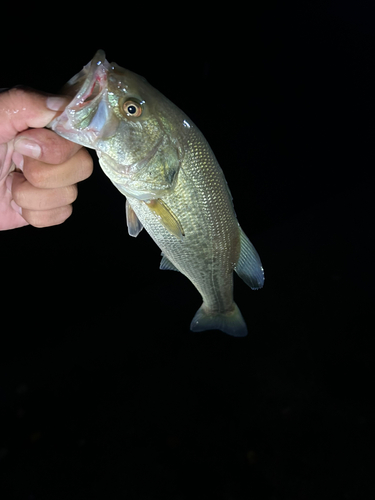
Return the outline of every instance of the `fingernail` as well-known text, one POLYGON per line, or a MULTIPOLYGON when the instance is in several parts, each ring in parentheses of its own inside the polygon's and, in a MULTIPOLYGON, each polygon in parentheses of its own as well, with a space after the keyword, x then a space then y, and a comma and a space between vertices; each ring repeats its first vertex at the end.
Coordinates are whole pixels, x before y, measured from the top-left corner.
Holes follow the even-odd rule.
POLYGON ((21 137, 15 141, 14 147, 17 152, 30 157, 38 159, 41 155, 41 147, 35 142, 25 138, 21 137))
POLYGON ((22 208, 16 204, 14 200, 11 200, 10 205, 13 209, 16 212, 22 215, 22 208))
POLYGON ((65 97, 58 97, 52 96, 54 97, 48 97, 46 103, 47 108, 54 111, 63 111, 69 102, 69 99, 65 97))
POLYGON ((8 175, 6 179, 6 187, 9 192, 11 192, 12 185, 13 181, 13 177, 12 175, 8 175))

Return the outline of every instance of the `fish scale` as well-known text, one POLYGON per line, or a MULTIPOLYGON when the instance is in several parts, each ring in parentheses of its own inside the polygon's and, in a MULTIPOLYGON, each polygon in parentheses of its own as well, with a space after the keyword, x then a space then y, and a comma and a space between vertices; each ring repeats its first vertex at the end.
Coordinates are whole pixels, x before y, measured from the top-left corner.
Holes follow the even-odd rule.
POLYGON ((233 310, 233 285, 232 273, 239 254, 239 230, 231 200, 226 187, 222 171, 203 136, 191 125, 189 132, 190 137, 188 142, 191 146, 188 154, 184 157, 176 186, 173 192, 163 197, 163 199, 180 221, 185 233, 183 241, 179 240, 164 228, 160 228, 160 224, 154 214, 148 210, 147 205, 134 198, 127 198, 147 231, 173 265, 189 278, 199 291, 210 310, 225 312, 233 310))
POLYGON ((263 268, 258 254, 238 223, 227 183, 214 154, 202 133, 180 109, 138 75, 107 61, 103 51, 98 51, 93 60, 68 82, 67 89, 73 99, 61 115, 51 122, 50 127, 65 138, 96 150, 103 170, 113 183, 127 198, 127 222, 130 235, 137 236, 144 227, 162 251, 161 269, 178 270, 188 278, 201 294, 203 302, 189 326, 194 331, 218 329, 233 336, 247 335, 246 323, 233 299, 233 270, 253 289, 262 288, 264 280, 263 268))

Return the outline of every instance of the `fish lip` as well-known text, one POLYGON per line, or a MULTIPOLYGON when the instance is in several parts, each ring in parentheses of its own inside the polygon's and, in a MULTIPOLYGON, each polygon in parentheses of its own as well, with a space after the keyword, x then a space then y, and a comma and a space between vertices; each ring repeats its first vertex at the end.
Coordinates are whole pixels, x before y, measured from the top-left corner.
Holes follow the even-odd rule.
POLYGON ((104 64, 108 61, 106 61, 106 56, 104 50, 100 49, 98 49, 93 58, 91 61, 91 66, 97 65, 104 64))
POLYGON ((107 88, 108 74, 112 66, 106 59, 104 50, 98 50, 91 61, 78 73, 71 78, 64 87, 63 92, 72 98, 71 102, 67 106, 62 114, 49 124, 49 128, 51 128, 67 139, 76 134, 77 129, 80 130, 80 138, 79 143, 87 147, 95 148, 95 142, 99 139, 112 134, 117 127, 118 121, 112 112, 107 97, 107 88), (82 126, 82 114, 85 108, 88 108, 86 120, 90 120, 86 125, 82 126), (110 122, 107 127, 106 121, 110 122))
POLYGON ((91 61, 84 67, 82 71, 75 75, 72 79, 68 81, 67 86, 73 86, 85 77, 85 78, 77 93, 73 97, 73 101, 67 106, 70 108, 78 106, 80 109, 90 102, 89 98, 92 96, 96 84, 99 84, 99 91, 95 97, 93 98, 100 97, 103 91, 106 87, 108 72, 111 67, 105 57, 105 54, 103 50, 98 50, 91 61))

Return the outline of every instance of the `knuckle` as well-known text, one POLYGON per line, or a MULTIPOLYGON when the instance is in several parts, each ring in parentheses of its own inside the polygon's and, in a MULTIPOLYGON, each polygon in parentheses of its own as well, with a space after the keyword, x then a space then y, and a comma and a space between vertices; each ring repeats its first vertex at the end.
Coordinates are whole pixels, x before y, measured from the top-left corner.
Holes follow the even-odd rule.
MULTIPOLYGON (((16 110, 28 109, 28 103, 30 102, 30 98, 33 93, 36 93, 32 89, 25 86, 15 86, 7 91, 7 96, 10 107, 16 110)), ((19 113, 17 112, 15 116, 19 113)))
POLYGON ((15 103, 18 105, 24 101, 26 97, 26 96, 29 92, 24 88, 20 86, 17 86, 10 89, 9 88, 8 95, 9 99, 11 103, 15 103))

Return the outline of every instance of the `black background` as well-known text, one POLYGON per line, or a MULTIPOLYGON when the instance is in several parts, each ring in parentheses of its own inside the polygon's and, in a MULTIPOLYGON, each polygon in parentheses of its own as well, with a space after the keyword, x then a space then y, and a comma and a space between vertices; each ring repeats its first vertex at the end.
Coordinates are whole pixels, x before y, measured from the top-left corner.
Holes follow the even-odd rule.
POLYGON ((267 274, 264 290, 254 293, 235 277, 235 298, 247 322, 250 335, 238 340, 216 331, 193 334, 188 327, 201 298, 189 281, 178 273, 158 271, 160 252, 144 230, 136 240, 127 235, 123 198, 96 165, 92 177, 80 185, 72 217, 61 226, 44 229, 26 228, 0 233, 2 271, 0 359, 0 498, 15 500, 142 499, 258 499, 375 499, 374 474, 373 228, 372 205, 374 182, 374 7, 365 3, 329 0, 321 2, 227 4, 208 11, 204 5, 181 4, 168 7, 120 4, 52 6, 37 12, 34 5, 3 17, 1 87, 23 84, 54 93, 101 48, 105 49, 108 59, 141 74, 187 113, 207 137, 227 177, 240 223, 260 253, 267 274))

